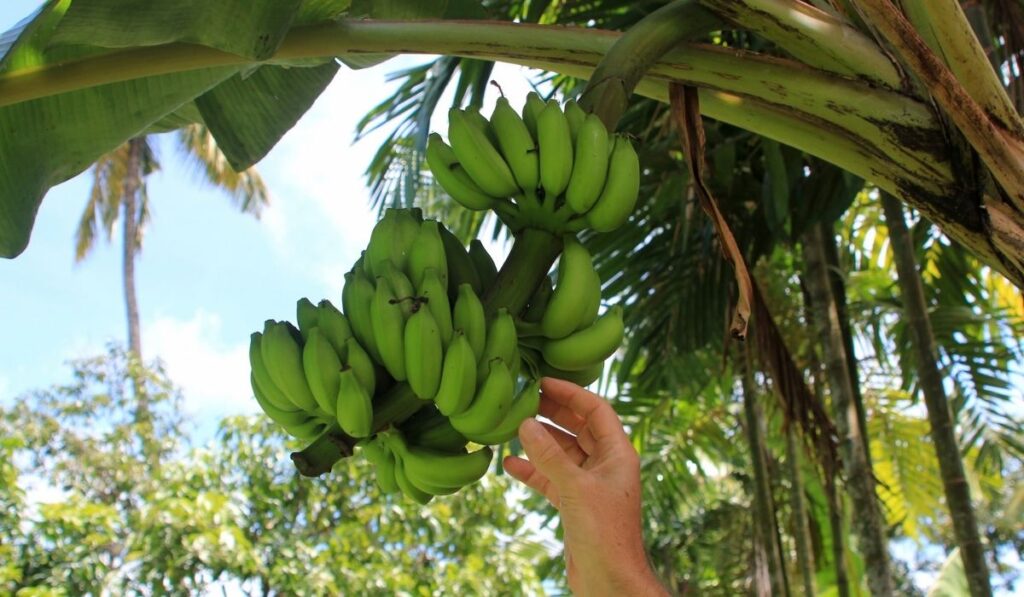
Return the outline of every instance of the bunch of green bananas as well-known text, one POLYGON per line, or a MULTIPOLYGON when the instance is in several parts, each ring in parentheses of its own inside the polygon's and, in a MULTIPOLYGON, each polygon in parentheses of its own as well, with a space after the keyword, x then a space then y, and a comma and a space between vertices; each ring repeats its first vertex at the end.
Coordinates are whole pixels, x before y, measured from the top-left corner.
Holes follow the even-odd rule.
POLYGON ((585 386, 599 378, 603 370, 604 361, 617 350, 624 336, 623 312, 621 306, 614 306, 599 315, 601 299, 601 282, 589 253, 574 237, 567 236, 558 266, 557 283, 543 285, 534 293, 519 325, 519 330, 522 359, 534 377, 545 376, 561 378, 585 386))
POLYGON ((316 438, 330 428, 339 427, 351 437, 367 437, 372 431, 373 412, 371 400, 378 380, 374 362, 358 340, 354 336, 348 319, 330 301, 324 300, 317 305, 304 298, 297 303, 298 328, 289 322, 267 321, 262 332, 252 333, 250 345, 251 384, 256 399, 265 413, 295 438, 306 440, 316 438))
POLYGON ((638 157, 629 139, 623 135, 611 134, 597 115, 586 113, 571 99, 563 110, 554 99, 545 103, 536 93, 530 93, 520 116, 504 97, 499 98, 489 121, 476 111, 453 108, 449 113, 449 145, 436 133, 430 135, 426 152, 427 163, 436 180, 450 196, 468 209, 477 210, 493 209, 513 231, 529 227, 560 233, 578 231, 586 227, 599 232, 613 231, 624 223, 635 206, 638 197, 640 173, 638 157))

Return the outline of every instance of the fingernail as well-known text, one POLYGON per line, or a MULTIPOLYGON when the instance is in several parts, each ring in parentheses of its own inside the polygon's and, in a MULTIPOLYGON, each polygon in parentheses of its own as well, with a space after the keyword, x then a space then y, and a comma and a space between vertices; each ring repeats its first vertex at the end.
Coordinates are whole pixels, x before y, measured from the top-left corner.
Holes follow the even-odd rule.
POLYGON ((527 438, 535 439, 541 436, 544 432, 542 425, 533 418, 529 418, 524 420, 520 427, 520 434, 527 438))

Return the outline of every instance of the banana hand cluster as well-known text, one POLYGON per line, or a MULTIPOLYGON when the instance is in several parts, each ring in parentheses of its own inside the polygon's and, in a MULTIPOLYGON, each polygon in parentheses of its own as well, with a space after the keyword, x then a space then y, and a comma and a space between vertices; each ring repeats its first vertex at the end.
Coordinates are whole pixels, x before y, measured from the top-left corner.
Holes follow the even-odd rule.
POLYGON ((373 410, 371 401, 375 391, 377 373, 373 361, 353 334, 349 321, 330 301, 324 300, 316 305, 304 297, 297 304, 298 329, 288 322, 267 321, 262 332, 252 333, 250 344, 251 385, 257 401, 266 414, 294 437, 304 440, 314 439, 331 428, 340 428, 353 437, 366 437, 372 432, 373 410))
POLYGON ((553 99, 545 103, 536 93, 530 93, 520 116, 504 97, 499 98, 489 121, 473 110, 452 109, 449 113, 449 145, 436 133, 429 136, 425 158, 435 179, 452 198, 470 210, 493 210, 514 230, 530 226, 555 232, 576 231, 586 227, 602 232, 612 231, 623 224, 635 207, 639 190, 640 169, 637 154, 627 136, 610 134, 597 115, 588 114, 573 101, 567 102, 564 110, 553 99))

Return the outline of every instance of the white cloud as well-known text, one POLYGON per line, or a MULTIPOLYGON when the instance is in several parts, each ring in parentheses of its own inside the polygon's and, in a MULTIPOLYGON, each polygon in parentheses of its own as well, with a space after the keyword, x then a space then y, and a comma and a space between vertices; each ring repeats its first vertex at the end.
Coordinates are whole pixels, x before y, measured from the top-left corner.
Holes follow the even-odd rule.
POLYGON ((249 384, 248 341, 229 343, 222 340, 220 316, 199 309, 191 319, 183 321, 167 317, 159 317, 143 325, 147 332, 147 350, 164 361, 169 377, 183 390, 186 412, 200 420, 218 418, 225 415, 258 412, 258 407, 252 398, 249 384))

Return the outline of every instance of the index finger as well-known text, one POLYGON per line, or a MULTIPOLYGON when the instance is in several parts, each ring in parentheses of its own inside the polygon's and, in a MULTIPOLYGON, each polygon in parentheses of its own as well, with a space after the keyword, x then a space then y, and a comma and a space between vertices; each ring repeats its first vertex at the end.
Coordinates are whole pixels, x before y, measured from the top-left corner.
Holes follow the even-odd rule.
POLYGON ((611 440, 627 439, 620 419, 608 402, 601 397, 571 382, 555 378, 546 377, 541 380, 541 388, 543 397, 567 409, 585 421, 595 441, 600 442, 611 440))

